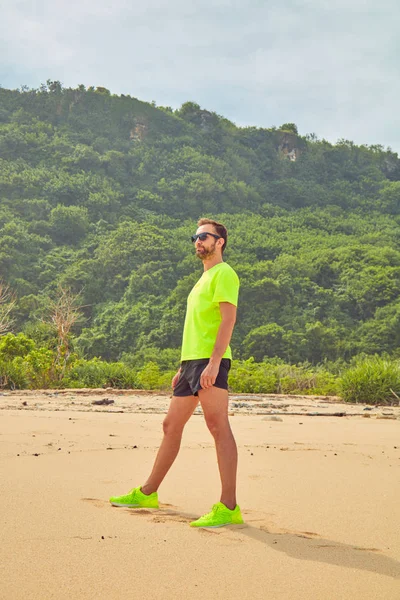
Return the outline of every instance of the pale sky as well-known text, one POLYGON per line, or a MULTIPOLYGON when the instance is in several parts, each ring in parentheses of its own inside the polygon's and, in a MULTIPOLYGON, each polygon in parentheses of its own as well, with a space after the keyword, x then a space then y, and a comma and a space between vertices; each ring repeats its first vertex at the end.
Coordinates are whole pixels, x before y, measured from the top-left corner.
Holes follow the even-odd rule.
POLYGON ((400 0, 245 0, 240 1, 228 0, 145 0, 141 3, 129 0, 0 0, 0 85, 6 88, 37 87, 48 79, 59 80, 67 87, 81 84, 107 87, 114 94, 130 94, 138 99, 176 108, 189 99, 231 120, 239 126, 252 125, 262 127, 278 126, 286 122, 296 122, 300 134, 313 133, 332 142, 344 137, 358 144, 382 144, 400 153, 400 0))

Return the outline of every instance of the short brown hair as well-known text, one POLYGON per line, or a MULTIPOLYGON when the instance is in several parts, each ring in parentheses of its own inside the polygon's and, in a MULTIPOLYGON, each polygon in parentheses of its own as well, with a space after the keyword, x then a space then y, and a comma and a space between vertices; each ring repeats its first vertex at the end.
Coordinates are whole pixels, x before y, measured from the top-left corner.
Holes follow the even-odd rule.
POLYGON ((224 243, 222 247, 222 253, 223 253, 227 245, 227 231, 226 227, 222 224, 217 222, 214 220, 206 218, 200 218, 197 224, 198 226, 207 225, 212 225, 215 229, 217 233, 220 237, 224 239, 224 243))

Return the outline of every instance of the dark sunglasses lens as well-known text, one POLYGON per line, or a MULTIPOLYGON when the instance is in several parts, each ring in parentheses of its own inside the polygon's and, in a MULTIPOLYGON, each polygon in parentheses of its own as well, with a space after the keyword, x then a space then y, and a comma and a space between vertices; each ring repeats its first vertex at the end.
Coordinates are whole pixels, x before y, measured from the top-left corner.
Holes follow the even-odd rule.
POLYGON ((201 239, 199 240, 204 241, 207 239, 207 233, 199 233, 201 234, 196 234, 191 236, 191 239, 193 243, 196 242, 197 239, 201 239))

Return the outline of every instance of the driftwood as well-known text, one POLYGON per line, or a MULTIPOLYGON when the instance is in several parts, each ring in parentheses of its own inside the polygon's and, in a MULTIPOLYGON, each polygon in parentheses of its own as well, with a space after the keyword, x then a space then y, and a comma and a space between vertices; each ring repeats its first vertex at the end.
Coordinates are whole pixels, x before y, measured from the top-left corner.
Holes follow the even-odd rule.
POLYGON ((114 400, 113 399, 105 398, 104 399, 91 401, 93 405, 109 405, 114 404, 114 400))

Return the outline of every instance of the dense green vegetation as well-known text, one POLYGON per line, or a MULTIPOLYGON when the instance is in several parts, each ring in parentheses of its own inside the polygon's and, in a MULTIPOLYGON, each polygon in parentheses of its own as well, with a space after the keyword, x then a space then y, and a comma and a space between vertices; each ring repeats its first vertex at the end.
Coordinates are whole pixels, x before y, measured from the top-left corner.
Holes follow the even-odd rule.
MULTIPOLYGON (((46 388, 108 388, 169 390, 179 362, 179 350, 162 350, 148 349, 126 357, 119 362, 110 363, 96 358, 84 359, 73 353, 66 356, 64 346, 64 360, 59 360, 57 340, 48 340, 46 345, 39 345, 23 334, 8 333, 0 338, 0 386, 12 389, 25 388, 37 389, 46 388)), ((400 361, 379 356, 369 357, 357 356, 347 365, 341 361, 314 366, 308 363, 289 365, 277 358, 255 362, 253 358, 233 361, 230 377, 230 391, 241 393, 341 395, 345 401, 375 404, 397 404, 399 397, 394 390, 400 391, 400 361)))
MULTIPOLYGON (((400 356, 400 161, 396 153, 379 146, 357 146, 345 139, 333 145, 312 135, 301 137, 291 122, 272 129, 241 128, 190 101, 176 111, 142 102, 129 96, 114 96, 105 88, 64 89, 59 82, 49 82, 37 90, 0 90, 0 278, 16 293, 13 332, 24 332, 36 347, 29 352, 55 352, 50 329, 43 325, 50 299, 60 285, 80 294, 81 316, 72 329, 73 358, 91 364, 93 381, 88 374, 88 385, 127 378, 136 384, 168 376, 178 360, 187 292, 201 273, 201 264, 194 257, 189 238, 200 216, 214 217, 227 225, 230 235, 225 257, 241 277, 240 308, 232 344, 238 368, 250 369, 250 357, 261 365, 306 364, 316 372, 322 362, 346 365, 358 355, 385 355, 395 360, 400 356), (107 362, 119 363, 105 375, 107 362), (137 379, 146 364, 148 373, 137 379)), ((65 376, 71 385, 86 378, 86 370, 79 361, 65 376)), ((21 385, 33 385, 32 377, 20 367, 25 358, 19 355, 21 385)), ((280 382, 276 365, 265 378, 280 382)))

